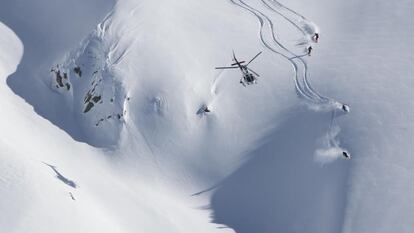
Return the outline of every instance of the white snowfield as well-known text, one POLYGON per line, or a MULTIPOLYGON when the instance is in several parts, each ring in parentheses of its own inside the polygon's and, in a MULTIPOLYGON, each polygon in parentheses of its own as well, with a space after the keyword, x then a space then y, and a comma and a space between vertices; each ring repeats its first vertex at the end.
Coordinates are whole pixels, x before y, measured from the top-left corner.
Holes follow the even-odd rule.
POLYGON ((116 232, 177 233, 204 232, 271 233, 275 232, 320 233, 414 232, 414 160, 412 156, 414 132, 414 102, 411 97, 414 87, 412 59, 414 55, 412 21, 410 15, 414 8, 410 0, 390 1, 290 0, 200 0, 196 1, 106 0, 1 0, 0 8, 0 133, 0 232, 17 233, 80 232, 116 232), (217 70, 213 67, 231 65, 233 50, 239 60, 247 61, 259 52, 264 52, 248 66, 260 74, 258 84, 245 87, 239 84, 240 70, 217 70), (342 159, 343 150, 353 155, 351 160, 342 159), (351 110, 347 115, 342 104, 350 105, 351 110), (321 35, 317 44, 313 37, 316 32, 321 35), (211 112, 202 112, 206 105, 211 112), (314 49, 307 55, 309 45, 314 49))

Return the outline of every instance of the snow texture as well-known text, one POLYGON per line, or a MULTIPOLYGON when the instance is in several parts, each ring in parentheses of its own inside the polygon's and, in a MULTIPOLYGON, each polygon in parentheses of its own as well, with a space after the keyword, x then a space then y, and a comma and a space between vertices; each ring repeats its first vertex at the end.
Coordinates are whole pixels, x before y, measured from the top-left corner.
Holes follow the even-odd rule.
POLYGON ((0 133, 0 232, 20 233, 75 232, 147 232, 152 233, 177 232, 207 232, 268 233, 272 232, 319 233, 413 232, 414 161, 412 157, 414 132, 413 72, 412 19, 414 4, 411 0, 390 1, 290 0, 181 0, 177 1, 93 0, 1 0, 0 5, 0 133), (238 69, 215 71, 214 67, 232 64, 232 50, 241 61, 264 51, 249 67, 260 74, 257 84, 244 87, 239 83, 241 74, 238 69), (353 155, 351 160, 344 159, 343 151, 353 155), (315 41, 315 32, 321 36, 315 41))

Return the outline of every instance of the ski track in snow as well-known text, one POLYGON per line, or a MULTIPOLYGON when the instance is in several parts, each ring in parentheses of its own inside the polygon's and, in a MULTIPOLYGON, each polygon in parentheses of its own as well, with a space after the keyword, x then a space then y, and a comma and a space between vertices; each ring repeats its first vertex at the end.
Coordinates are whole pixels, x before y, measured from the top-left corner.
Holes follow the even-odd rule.
MULTIPOLYGON (((274 23, 270 17, 242 0, 229 0, 234 4, 248 11, 257 17, 260 23, 259 36, 262 43, 266 48, 277 55, 280 55, 291 63, 294 70, 294 76, 296 92, 303 99, 309 101, 312 105, 316 105, 316 107, 312 107, 313 110, 320 111, 332 109, 332 115, 330 124, 326 136, 328 139, 327 145, 322 145, 331 148, 340 149, 339 142, 336 137, 339 132, 339 127, 335 125, 335 120, 337 116, 336 111, 337 108, 341 108, 343 104, 329 97, 324 96, 314 89, 310 83, 308 71, 308 63, 302 58, 308 54, 299 55, 290 50, 277 39, 275 29, 274 23), (270 36, 273 42, 289 55, 287 55, 279 51, 265 40, 263 33, 266 21, 270 30, 270 36), (303 86, 301 86, 299 79, 299 73, 298 64, 295 62, 296 58, 303 67, 302 80, 303 86)), ((260 0, 262 4, 268 8, 273 12, 281 16, 303 34, 303 36, 312 36, 309 31, 307 31, 301 27, 291 19, 277 9, 271 6, 264 0, 260 0)), ((312 28, 311 23, 303 16, 287 7, 275 0, 271 0, 273 4, 277 4, 279 8, 292 13, 302 19, 307 28, 312 28)))
MULTIPOLYGON (((274 24, 270 17, 265 14, 257 9, 254 8, 242 0, 238 1, 243 5, 235 4, 247 10, 255 15, 259 19, 261 23, 261 27, 265 27, 264 26, 264 21, 268 22, 271 33, 271 37, 274 43, 275 43, 282 49, 292 57, 290 58, 286 55, 280 52, 276 52, 277 54, 281 55, 286 59, 287 59, 292 63, 294 63, 296 75, 297 83, 299 83, 298 77, 299 77, 298 71, 298 67, 297 63, 292 60, 298 58, 303 65, 304 69, 303 80, 304 87, 298 86, 300 89, 300 93, 302 93, 306 96, 301 96, 316 104, 330 103, 334 103, 335 101, 329 98, 322 96, 315 91, 311 86, 309 82, 308 75, 308 67, 306 62, 301 58, 307 54, 302 55, 298 55, 291 51, 278 40, 275 35, 274 24)), ((262 41, 269 50, 275 52, 275 49, 271 47, 272 46, 265 42, 262 36, 262 41)), ((300 27, 296 25, 297 29, 300 27)), ((259 29, 262 31, 263 29, 259 29)))
MULTIPOLYGON (((328 97, 322 95, 317 91, 313 88, 309 80, 308 73, 308 67, 307 62, 302 58, 306 55, 300 55, 292 58, 293 59, 299 59, 300 61, 304 66, 304 83, 308 89, 314 95, 318 98, 325 102, 330 103, 335 103, 336 101, 328 97)), ((268 4, 265 0, 261 0, 263 4, 267 6, 270 10, 276 13, 281 16, 290 23, 302 33, 304 37, 311 36, 308 32, 300 27, 299 25, 289 18, 268 4)), ((306 24, 310 24, 310 22, 303 16, 294 11, 289 8, 286 7, 280 3, 274 0, 271 1, 274 3, 281 7, 279 8, 285 9, 293 13, 297 16, 301 18, 305 23, 306 24)))
MULTIPOLYGON (((294 77, 296 92, 297 92, 299 97, 304 98, 310 101, 312 101, 311 97, 307 95, 307 94, 302 88, 299 83, 298 78, 298 69, 297 64, 293 61, 287 56, 273 48, 272 46, 265 41, 263 33, 264 25, 264 21, 262 17, 253 10, 249 8, 246 4, 242 5, 238 3, 233 0, 230 0, 232 3, 248 11, 257 17, 260 23, 260 27, 259 36, 261 41, 264 46, 272 52, 276 54, 281 56, 286 59, 291 63, 294 70, 294 77)), ((272 24, 269 26, 272 27, 272 24)))

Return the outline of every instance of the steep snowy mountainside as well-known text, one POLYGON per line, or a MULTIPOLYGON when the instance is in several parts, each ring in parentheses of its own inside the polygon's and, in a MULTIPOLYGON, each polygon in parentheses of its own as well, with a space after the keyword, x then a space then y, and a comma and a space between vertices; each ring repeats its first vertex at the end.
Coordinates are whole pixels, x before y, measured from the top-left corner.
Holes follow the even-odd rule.
MULTIPOLYGON (((22 0, 5 0, 1 2, 0 15, 0 20, 14 31, 22 41, 25 47, 25 51, 18 70, 11 77, 7 79, 7 83, 12 89, 16 93, 23 97, 29 104, 33 105, 36 112, 53 122, 61 128, 63 123, 71 125, 75 124, 74 120, 71 114, 62 114, 65 110, 61 100, 57 94, 53 94, 43 91, 51 85, 50 80, 50 71, 56 60, 62 57, 88 35, 104 17, 112 7, 113 1, 107 0, 66 1, 62 0, 53 1, 43 0, 30 1, 22 0)), ((73 127, 67 127, 66 130, 75 130, 71 134, 81 137, 80 132, 73 127)))
POLYGON ((22 43, 18 40, 13 32, 3 24, 1 24, 1 30, 3 35, 0 39, 0 44, 2 44, 2 52, 0 55, 1 75, 3 78, 13 73, 17 68, 17 66, 21 58, 22 54, 23 47, 22 43))
MULTIPOLYGON (((43 85, 39 86, 39 92, 47 92, 55 96, 52 104, 47 104, 47 94, 42 101, 28 99, 42 115, 64 129, 76 139, 99 147, 116 148, 121 143, 129 145, 137 144, 158 156, 170 155, 160 160, 169 167, 171 162, 175 173, 176 165, 185 166, 189 169, 202 169, 204 173, 219 177, 229 172, 228 167, 237 167, 240 153, 249 150, 254 143, 278 124, 278 114, 296 105, 299 101, 293 89, 291 68, 287 60, 265 51, 260 61, 251 66, 263 74, 265 83, 249 89, 238 86, 239 72, 213 70, 217 66, 230 63, 233 49, 239 57, 250 57, 263 49, 256 37, 257 23, 249 17, 249 12, 241 12, 231 4, 218 1, 216 5, 209 2, 163 2, 165 8, 152 1, 120 1, 94 32, 85 39, 79 47, 54 63, 50 62, 50 69, 40 69, 43 85), (208 105, 215 113, 208 116, 196 114, 203 105, 208 105), (56 104, 60 112, 70 118, 56 118, 56 104), (189 147, 185 144, 190 140, 197 146, 189 147), (244 26, 234 26, 234 20, 244 26), (127 142, 118 142, 121 136, 127 142), (217 35, 212 38, 205 35, 217 35), (278 103, 270 106, 269 102, 278 103), (257 132, 251 133, 252 127, 257 132)), ((17 73, 9 79, 23 79, 17 73)), ((19 86, 13 89, 19 94, 19 86)))
MULTIPOLYGON (((312 156, 316 139, 327 132, 331 113, 315 114, 315 132, 306 134, 306 126, 296 127, 296 115, 308 116, 309 111, 303 103, 319 107, 319 98, 310 92, 303 93, 304 103, 298 96, 298 91, 303 91, 294 84, 301 77, 295 76, 293 62, 288 59, 289 51, 281 51, 285 56, 280 56, 275 52, 277 47, 267 22, 263 42, 258 39, 258 21, 252 13, 236 6, 232 2, 214 1, 185 1, 178 3, 164 1, 161 9, 157 1, 118 1, 114 8, 92 33, 71 49, 66 49, 70 41, 63 40, 61 46, 45 46, 37 50, 27 50, 17 72, 8 78, 8 83, 14 92, 34 106, 36 112, 64 130, 77 140, 105 148, 97 150, 81 143, 81 152, 77 152, 77 143, 65 139, 56 145, 62 148, 71 147, 75 150, 66 153, 41 150, 46 163, 56 166, 62 174, 68 174, 67 169, 74 169, 67 177, 80 185, 74 194, 75 199, 90 200, 97 205, 79 204, 87 216, 103 208, 111 212, 102 216, 113 220, 102 226, 85 226, 83 221, 76 223, 80 213, 76 211, 68 220, 83 230, 108 228, 123 231, 146 228, 150 232, 162 232, 170 228, 169 221, 158 228, 152 226, 157 222, 165 223, 168 218, 180 228, 186 226, 187 214, 194 215, 188 228, 198 227, 197 231, 214 231, 215 224, 208 224, 210 220, 240 229, 224 220, 208 219, 210 210, 217 216, 218 209, 199 210, 190 208, 207 204, 210 194, 191 198, 191 194, 221 183, 224 178, 250 159, 254 158, 256 149, 274 140, 274 131, 285 122, 292 136, 299 134, 305 136, 299 141, 308 143, 297 151, 281 150, 286 159, 283 164, 292 164, 296 152, 307 157, 307 164, 313 164, 312 169, 298 174, 313 178, 326 174, 328 184, 343 184, 345 171, 342 163, 338 163, 339 176, 329 176, 334 170, 319 171, 319 165, 314 163, 312 156), (232 50, 242 59, 248 59, 263 50, 262 55, 250 66, 262 75, 258 84, 245 88, 239 84, 240 72, 216 71, 214 67, 232 64, 232 50), (116 166, 115 170, 81 159, 71 166, 72 154, 98 156, 90 160, 107 159, 116 166), (197 114, 205 104, 212 112, 197 114), (267 49, 262 43, 272 44, 274 51, 267 49), (99 170, 86 174, 80 171, 95 169, 99 170), (50 155, 60 154, 52 162, 50 155), (154 201, 165 198, 159 206, 154 201), (142 216, 140 221, 135 220, 136 215, 142 216), (111 178, 114 172, 122 175, 111 178), (173 215, 178 209, 183 214, 173 215), (43 51, 49 54, 42 59, 43 51), (122 209, 132 209, 124 213, 122 209)), ((58 205, 62 201, 62 209, 71 210, 70 188, 60 183, 63 189, 53 192, 60 197, 55 203, 47 203, 48 196, 42 196, 38 188, 29 186, 29 193, 36 192, 34 202, 38 203, 22 219, 22 224, 12 222, 6 228, 18 231, 23 227, 35 226, 45 230, 44 222, 49 216, 42 213, 40 206, 58 205)), ((341 211, 334 212, 336 205, 326 205, 326 213, 333 213, 301 224, 306 227, 310 224, 326 230, 338 229, 341 211), (325 216, 336 220, 334 224, 326 223, 325 216)), ((41 169, 48 171, 41 176, 48 187, 56 174, 51 168, 38 161, 34 174, 41 169)), ((329 203, 343 203, 343 195, 336 196, 337 191, 312 189, 313 193, 334 196, 329 203)), ((23 35, 25 31, 14 17, 5 14, 6 22, 23 35)), ((302 38, 301 34, 290 35, 290 23, 279 27, 295 40, 302 38)), ((35 47, 28 36, 22 36, 24 47, 35 47)), ((300 216, 306 219, 309 213, 320 209, 317 204, 300 216)), ((237 210, 221 204, 219 208, 228 208, 232 216, 237 216, 237 210)), ((53 229, 62 229, 67 222, 57 221, 53 229)), ((323 195, 315 195, 314 203, 321 203, 325 199, 323 195)), ((261 200, 268 206, 275 201, 271 196, 261 200)), ((98 13, 87 20, 97 20, 102 14, 98 13)), ((75 31, 76 36, 81 39, 84 31, 75 31)), ((269 215, 261 221, 272 221, 273 215, 269 215)), ((272 190, 278 187, 264 180, 272 190)), ((63 212, 52 219, 63 219, 63 212)), ((63 16, 58 23, 68 24, 63 16)), ((302 49, 289 44, 300 53, 302 49)), ((48 35, 43 30, 38 35, 48 35)), ((277 160, 273 160, 268 165, 274 165, 277 160)), ((61 141, 61 135, 55 141, 61 141)))
MULTIPOLYGON (((315 0, 306 5, 308 17, 317 22, 322 32, 320 46, 309 62, 312 70, 314 84, 326 93, 334 94, 352 106, 352 113, 342 119, 342 142, 355 155, 352 160, 347 201, 347 207, 343 232, 411 232, 414 227, 410 219, 414 210, 412 205, 413 187, 413 176, 412 139, 414 135, 413 95, 414 81, 412 77, 414 70, 412 64, 414 47, 411 42, 414 33, 410 28, 412 11, 414 7, 413 1, 398 1, 394 2, 380 1, 327 1, 315 0), (321 13, 321 4, 327 10, 321 13), (326 20, 335 18, 338 20, 326 20)), ((299 10, 305 6, 297 2, 292 2, 292 8, 299 10)))
MULTIPOLYGON (((1 95, 0 102, 4 110, 0 122, 0 129, 4 134, 0 141, 0 191, 2 198, 0 202, 0 231, 13 233, 32 232, 134 232, 138 229, 147 232, 217 232, 216 226, 208 222, 208 213, 194 208, 202 203, 177 196, 178 191, 155 186, 149 178, 129 173, 119 168, 119 158, 113 158, 108 154, 82 143, 75 142, 67 134, 37 115, 30 106, 12 92, 5 83, 5 77, 15 70, 23 52, 22 43, 14 33, 3 24, 0 24, 1 41, 7 43, 1 43, 0 52, 1 95)), ((229 232, 223 229, 219 232, 229 232)))
POLYGON ((414 136, 412 91, 414 87, 411 62, 414 53, 411 44, 410 15, 414 5, 408 0, 394 2, 321 0, 279 2, 275 0, 206 0, 154 1, 148 0, 88 1, 6 0, 0 3, 1 32, 0 45, 1 106, 7 113, 0 120, 0 130, 6 135, 0 139, 0 194, 5 197, 0 203, 0 232, 233 232, 305 232, 309 233, 338 232, 411 232, 413 212, 412 140, 414 136), (257 85, 242 86, 239 82, 241 75, 240 70, 215 70, 214 67, 231 65, 233 50, 238 59, 248 60, 259 52, 264 51, 249 67, 260 74, 257 85), (353 154, 351 160, 338 160, 344 150, 353 154), (316 32, 321 36, 317 44, 314 38, 316 32), (353 108, 350 113, 343 103, 353 108), (202 112, 206 105, 211 112, 202 112))

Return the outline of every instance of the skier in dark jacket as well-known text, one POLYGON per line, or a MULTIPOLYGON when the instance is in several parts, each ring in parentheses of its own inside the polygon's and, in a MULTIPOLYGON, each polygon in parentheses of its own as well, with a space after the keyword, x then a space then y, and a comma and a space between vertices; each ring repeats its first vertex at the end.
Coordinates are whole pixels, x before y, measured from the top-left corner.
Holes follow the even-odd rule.
POLYGON ((318 43, 319 37, 319 33, 315 33, 312 38, 315 43, 318 43))
POLYGON ((347 113, 350 112, 350 108, 347 104, 343 104, 342 106, 342 110, 347 113))
POLYGON ((346 159, 351 159, 351 155, 345 151, 343 151, 342 154, 346 159))
POLYGON ((310 56, 311 56, 312 48, 313 50, 312 46, 309 46, 307 49, 307 55, 310 56))

